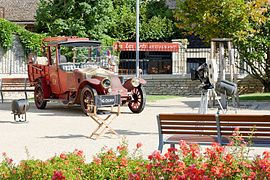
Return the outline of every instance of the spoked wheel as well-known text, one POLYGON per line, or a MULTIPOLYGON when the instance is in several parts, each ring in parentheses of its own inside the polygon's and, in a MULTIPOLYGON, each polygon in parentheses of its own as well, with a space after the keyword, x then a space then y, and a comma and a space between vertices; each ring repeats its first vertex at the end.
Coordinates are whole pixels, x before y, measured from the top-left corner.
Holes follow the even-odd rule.
POLYGON ((97 96, 97 93, 95 89, 93 89, 88 85, 87 85, 82 89, 81 93, 80 98, 81 107, 83 111, 87 116, 89 112, 90 113, 93 113, 94 111, 94 98, 96 94, 97 96))
POLYGON ((143 111, 145 106, 146 100, 146 94, 143 86, 139 86, 139 87, 133 89, 132 92, 132 99, 129 103, 128 106, 133 113, 139 113, 143 111))
POLYGON ((44 98, 44 92, 42 88, 42 86, 39 82, 38 84, 36 84, 34 91, 34 96, 35 104, 38 109, 44 109, 46 107, 47 103, 46 99, 45 101, 44 98))

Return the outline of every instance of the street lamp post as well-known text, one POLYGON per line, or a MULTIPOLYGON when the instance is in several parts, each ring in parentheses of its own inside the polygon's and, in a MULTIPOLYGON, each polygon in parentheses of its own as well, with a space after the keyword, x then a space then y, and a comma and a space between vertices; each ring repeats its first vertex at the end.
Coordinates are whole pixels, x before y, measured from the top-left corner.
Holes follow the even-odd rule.
POLYGON ((139 0, 136 0, 136 77, 139 77, 139 0))

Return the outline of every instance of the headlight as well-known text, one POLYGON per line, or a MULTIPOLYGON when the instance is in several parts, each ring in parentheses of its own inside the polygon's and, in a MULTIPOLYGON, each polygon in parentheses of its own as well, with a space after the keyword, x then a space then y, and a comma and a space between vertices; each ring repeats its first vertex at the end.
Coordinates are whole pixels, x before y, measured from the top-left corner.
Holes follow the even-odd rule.
POLYGON ((107 89, 108 88, 111 86, 111 81, 109 79, 105 78, 106 79, 103 79, 101 83, 103 87, 107 89))
POLYGON ((133 87, 138 87, 140 84, 140 82, 138 78, 134 77, 133 79, 132 77, 131 83, 133 87))

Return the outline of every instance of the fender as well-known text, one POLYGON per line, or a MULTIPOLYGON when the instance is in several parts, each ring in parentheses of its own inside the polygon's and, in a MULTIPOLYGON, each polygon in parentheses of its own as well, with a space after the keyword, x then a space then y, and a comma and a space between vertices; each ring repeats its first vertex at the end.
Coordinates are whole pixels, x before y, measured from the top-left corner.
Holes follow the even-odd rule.
POLYGON ((86 79, 84 80, 80 83, 78 88, 81 89, 87 84, 89 84, 91 87, 99 85, 101 82, 100 80, 96 79, 86 79))
MULTIPOLYGON (((127 80, 126 80, 124 84, 123 83, 123 87, 129 90, 132 90, 134 88, 131 83, 132 78, 131 78, 127 80)), ((145 85, 146 84, 146 80, 145 80, 141 78, 139 78, 140 85, 145 85)))

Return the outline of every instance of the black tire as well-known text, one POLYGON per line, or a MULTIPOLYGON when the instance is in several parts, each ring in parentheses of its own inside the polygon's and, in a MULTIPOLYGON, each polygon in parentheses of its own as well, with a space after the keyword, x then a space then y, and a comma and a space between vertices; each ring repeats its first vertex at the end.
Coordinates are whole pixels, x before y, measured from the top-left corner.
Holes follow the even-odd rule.
POLYGON ((132 93, 132 98, 133 98, 128 104, 129 109, 134 113, 139 113, 143 111, 145 107, 146 99, 146 94, 145 90, 143 86, 138 86, 140 87, 135 88, 131 91, 132 93))
POLYGON ((97 96, 97 94, 96 90, 92 88, 88 85, 86 85, 82 90, 80 95, 80 99, 81 107, 84 113, 87 115, 94 112, 94 98, 96 94, 97 96), (88 108, 89 105, 90 111, 88 108))
POLYGON ((35 104, 38 109, 45 109, 46 105, 47 105, 47 101, 45 100, 44 99, 44 92, 41 84, 39 83, 37 83, 34 90, 34 96, 35 104))

